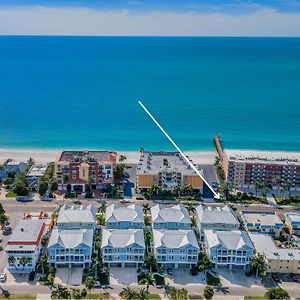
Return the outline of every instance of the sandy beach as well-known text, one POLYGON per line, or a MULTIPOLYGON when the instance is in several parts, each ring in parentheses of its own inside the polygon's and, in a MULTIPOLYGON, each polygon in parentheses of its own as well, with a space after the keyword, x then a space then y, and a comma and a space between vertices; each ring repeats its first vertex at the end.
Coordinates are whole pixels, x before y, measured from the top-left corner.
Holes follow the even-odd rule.
MULTIPOLYGON (((57 150, 53 149, 54 150, 40 149, 12 149, 6 148, 8 149, 0 149, 0 163, 3 163, 7 158, 11 158, 15 161, 27 161, 30 157, 34 159, 38 164, 44 164, 55 161, 56 157, 61 150, 57 150)), ((190 157, 195 163, 202 164, 212 164, 214 161, 214 157, 216 156, 216 152, 212 151, 187 151, 184 153, 190 157)), ((137 163, 139 159, 140 153, 139 151, 117 151, 118 155, 123 155, 127 157, 126 163, 137 163)))

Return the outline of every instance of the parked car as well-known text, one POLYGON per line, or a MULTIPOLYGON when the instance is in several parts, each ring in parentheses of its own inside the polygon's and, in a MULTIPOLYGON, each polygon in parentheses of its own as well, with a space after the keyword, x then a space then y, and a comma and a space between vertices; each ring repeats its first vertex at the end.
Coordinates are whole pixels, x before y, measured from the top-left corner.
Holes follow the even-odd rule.
POLYGON ((297 282, 298 282, 298 276, 295 274, 291 274, 292 281, 297 282))
POLYGON ((279 282, 279 278, 276 274, 272 274, 272 278, 275 282, 279 282))
POLYGON ((0 276, 0 282, 4 282, 5 281, 7 277, 6 273, 1 273, 0 276))
POLYGON ((169 268, 168 267, 167 272, 169 275, 173 275, 173 272, 171 268, 169 268))
POLYGON ((100 281, 96 281, 94 285, 94 288, 100 288, 101 286, 101 285, 100 281))

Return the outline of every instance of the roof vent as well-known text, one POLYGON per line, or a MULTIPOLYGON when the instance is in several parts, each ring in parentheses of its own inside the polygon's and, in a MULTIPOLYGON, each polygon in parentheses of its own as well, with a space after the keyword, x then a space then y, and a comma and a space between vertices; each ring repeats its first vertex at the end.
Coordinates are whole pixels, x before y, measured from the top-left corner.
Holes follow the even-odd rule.
POLYGON ((21 231, 24 232, 24 230, 25 229, 21 228, 21 231))

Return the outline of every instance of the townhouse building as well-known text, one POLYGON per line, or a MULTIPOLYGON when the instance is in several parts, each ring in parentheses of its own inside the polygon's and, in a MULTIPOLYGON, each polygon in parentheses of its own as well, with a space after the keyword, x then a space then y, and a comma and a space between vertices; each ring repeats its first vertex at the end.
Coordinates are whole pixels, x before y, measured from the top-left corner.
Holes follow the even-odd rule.
POLYGON ((283 229, 284 225, 281 220, 276 213, 268 212, 244 212, 241 214, 241 218, 243 222, 245 227, 250 231, 254 231, 268 233, 273 234, 277 236, 280 235, 281 230, 283 229))
POLYGON ((256 182, 263 183, 269 185, 273 185, 273 179, 279 176, 281 185, 288 183, 291 185, 291 190, 300 190, 300 152, 289 152, 267 151, 243 150, 225 150, 222 158, 226 181, 234 183, 246 188, 252 185, 256 182))
MULTIPOLYGON (((201 190, 203 186, 202 180, 190 166, 182 157, 179 152, 168 152, 164 151, 156 152, 145 152, 144 150, 141 154, 137 168, 136 179, 136 188, 141 191, 146 191, 154 185, 157 185, 166 190, 170 190, 176 187, 181 187, 185 185, 191 185, 196 190, 201 190)), ((200 172, 204 171, 196 165, 200 172)))
POLYGON ((48 261, 52 266, 59 267, 88 267, 91 263, 93 247, 93 236, 96 223, 96 209, 92 204, 85 207, 81 206, 77 208, 67 205, 63 205, 60 210, 57 220, 56 226, 52 231, 48 245, 48 261))
POLYGON ((34 270, 42 249, 41 240, 46 230, 46 226, 43 220, 22 219, 18 223, 15 228, 11 237, 9 240, 5 249, 6 256, 8 261, 7 270, 12 273, 29 273, 34 270), (26 260, 23 258, 26 257, 26 260))
POLYGON ((266 269, 266 273, 287 273, 300 274, 300 250, 296 249, 280 248, 276 246, 272 238, 269 234, 253 232, 248 234, 252 241, 255 248, 257 254, 263 255, 265 259, 266 269))
POLYGON ((249 265, 251 261, 253 254, 254 248, 246 232, 237 230, 231 231, 224 231, 204 230, 204 240, 205 250, 208 256, 210 261, 216 268, 221 267, 229 267, 230 270, 234 267, 237 267, 246 269, 249 265))
POLYGON ((285 225, 288 229, 291 234, 295 235, 300 236, 300 215, 299 213, 291 212, 287 212, 284 214, 285 218, 285 225))
POLYGON ((64 204, 61 208, 57 220, 56 224, 58 229, 62 230, 79 229, 95 229, 96 225, 96 211, 97 213, 96 207, 92 205, 84 206, 77 207, 64 204))
POLYGON ((105 218, 106 224, 107 229, 144 229, 144 215, 142 207, 137 204, 133 204, 125 206, 118 204, 112 204, 106 208, 105 218))
POLYGON ((151 223, 153 229, 161 229, 176 230, 180 229, 187 230, 191 229, 191 225, 192 225, 188 210, 181 204, 171 206, 167 206, 159 204, 151 207, 151 223))
POLYGON ((172 267, 176 268, 183 267, 191 267, 197 264, 198 260, 199 250, 199 246, 193 230, 161 230, 153 229, 153 249, 158 265, 165 267, 172 267))
POLYGON ((76 229, 62 230, 55 228, 52 232, 48 245, 48 261, 51 266, 56 267, 86 267, 90 266, 92 260, 93 240, 93 229, 76 229))
POLYGON ((196 207, 196 218, 198 229, 200 235, 200 239, 203 243, 204 239, 204 230, 215 230, 230 231, 239 230, 240 224, 234 213, 227 205, 222 207, 216 206, 206 206, 200 205, 196 207))
POLYGON ((142 229, 105 229, 105 227, 102 231, 102 238, 101 251, 103 263, 109 267, 111 266, 132 267, 138 267, 144 263, 145 247, 144 234, 142 229))
POLYGON ((113 171, 116 164, 116 159, 117 153, 110 151, 93 151, 85 150, 83 151, 64 151, 59 153, 55 161, 55 174, 58 185, 58 190, 63 191, 67 191, 67 185, 69 184, 72 192, 74 192, 78 194, 86 192, 86 185, 89 184, 89 178, 92 178, 93 183, 91 184, 92 189, 102 189, 107 185, 113 183, 113 171))

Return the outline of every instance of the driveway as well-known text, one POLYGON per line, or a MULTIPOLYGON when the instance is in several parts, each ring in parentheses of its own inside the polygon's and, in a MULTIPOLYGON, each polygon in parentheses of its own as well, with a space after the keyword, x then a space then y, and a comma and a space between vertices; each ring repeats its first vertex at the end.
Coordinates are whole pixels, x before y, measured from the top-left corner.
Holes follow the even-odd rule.
POLYGON ((219 274, 222 286, 232 287, 233 286, 239 286, 252 288, 253 287, 259 287, 263 286, 261 282, 260 278, 255 279, 255 276, 246 276, 244 270, 239 270, 219 269, 215 269, 214 271, 219 274))
POLYGON ((56 275, 54 281, 54 283, 63 284, 76 285, 74 286, 80 285, 82 281, 83 269, 84 268, 57 268, 56 275))
POLYGON ((173 274, 171 275, 165 274, 165 283, 170 285, 177 284, 183 285, 194 284, 206 284, 206 279, 204 273, 200 273, 195 276, 190 275, 190 269, 185 269, 181 268, 183 269, 172 269, 173 274))
POLYGON ((127 268, 115 267, 111 267, 110 270, 110 284, 113 285, 124 285, 137 284, 137 275, 136 268, 132 268, 126 267, 127 268))

